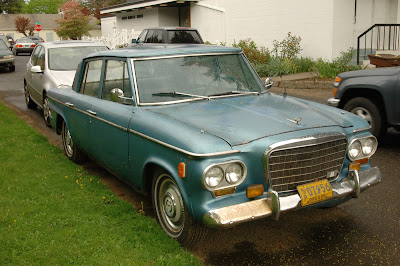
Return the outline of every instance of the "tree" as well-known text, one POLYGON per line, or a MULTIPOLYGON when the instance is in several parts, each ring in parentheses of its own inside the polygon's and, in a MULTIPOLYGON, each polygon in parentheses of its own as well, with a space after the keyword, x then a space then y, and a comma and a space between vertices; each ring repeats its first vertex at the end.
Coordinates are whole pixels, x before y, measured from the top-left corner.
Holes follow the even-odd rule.
POLYGON ((0 14, 6 13, 7 14, 16 14, 21 13, 22 8, 25 3, 24 0, 0 0, 0 14))
POLYGON ((30 0, 22 7, 22 12, 26 14, 57 14, 58 12, 59 6, 65 2, 64 0, 50 0, 52 1, 46 0, 30 0))
POLYGON ((83 35, 90 35, 89 31, 94 27, 91 25, 89 25, 90 17, 85 15, 82 11, 84 7, 76 0, 68 0, 61 6, 61 10, 64 14, 64 18, 57 20, 59 27, 54 29, 59 37, 66 38, 75 39, 81 39, 83 35))
POLYGON ((24 34, 24 36, 31 36, 33 35, 34 27, 36 27, 32 24, 30 19, 22 16, 17 16, 14 20, 14 22, 16 29, 17 32, 24 34))
POLYGON ((119 4, 126 3, 126 0, 81 0, 83 6, 87 8, 91 14, 97 18, 98 19, 100 19, 100 8, 102 8, 110 6, 119 4))

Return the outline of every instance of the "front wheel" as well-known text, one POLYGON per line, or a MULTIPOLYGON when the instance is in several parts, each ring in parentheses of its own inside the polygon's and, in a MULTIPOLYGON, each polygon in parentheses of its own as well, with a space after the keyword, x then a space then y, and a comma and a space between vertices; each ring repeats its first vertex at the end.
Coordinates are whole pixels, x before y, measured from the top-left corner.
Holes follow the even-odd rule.
POLYGON ((352 99, 345 104, 344 109, 357 115, 362 118, 370 124, 371 128, 371 133, 377 137, 377 138, 385 132, 386 128, 382 115, 379 109, 375 103, 368 99, 363 97, 358 97, 352 99))
POLYGON ((43 114, 44 120, 47 126, 49 127, 51 126, 50 121, 50 114, 49 101, 46 94, 44 94, 43 99, 43 114))
POLYGON ((192 216, 188 212, 180 192, 179 188, 176 183, 170 175, 164 171, 157 171, 154 177, 152 189, 152 199, 159 223, 165 232, 171 237, 175 239, 185 246, 188 247, 193 245, 203 238, 205 231, 205 227, 194 220, 192 216))
POLYGON ((68 128, 65 122, 66 121, 63 121, 62 128, 62 142, 64 151, 67 157, 71 160, 76 163, 83 162, 85 158, 84 154, 81 151, 76 145, 74 145, 73 141, 68 128))

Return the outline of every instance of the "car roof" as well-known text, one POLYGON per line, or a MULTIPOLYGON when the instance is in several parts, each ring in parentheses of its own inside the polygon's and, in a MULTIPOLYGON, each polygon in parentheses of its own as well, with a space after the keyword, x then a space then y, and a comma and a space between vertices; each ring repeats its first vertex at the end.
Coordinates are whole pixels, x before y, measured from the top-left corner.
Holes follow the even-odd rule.
POLYGON ((200 44, 174 45, 170 44, 166 45, 158 44, 151 45, 147 44, 148 45, 139 45, 131 47, 120 49, 110 50, 98 52, 90 55, 87 58, 102 56, 113 57, 123 57, 135 58, 156 57, 167 56, 180 55, 191 55, 204 54, 227 53, 240 53, 241 49, 239 48, 223 46, 209 45, 200 44))
POLYGON ((167 27, 151 27, 143 29, 145 30, 152 30, 156 29, 167 30, 197 30, 196 28, 182 27, 177 27, 169 26, 167 27))
POLYGON ((98 42, 86 41, 72 40, 68 40, 66 41, 60 41, 44 42, 37 45, 39 45, 43 46, 46 48, 56 48, 71 47, 94 46, 106 46, 105 44, 98 42))

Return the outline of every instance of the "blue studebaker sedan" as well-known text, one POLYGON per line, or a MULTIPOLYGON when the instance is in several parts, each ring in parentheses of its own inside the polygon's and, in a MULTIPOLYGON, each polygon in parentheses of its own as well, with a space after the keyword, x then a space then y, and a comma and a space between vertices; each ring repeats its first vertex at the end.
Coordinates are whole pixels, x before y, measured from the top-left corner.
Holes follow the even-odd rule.
POLYGON ((48 91, 51 124, 62 137, 65 153, 72 161, 79 162, 88 155, 111 172, 145 194, 151 195, 158 221, 167 234, 188 246, 200 239, 206 227, 226 227, 253 220, 268 217, 278 221, 281 213, 305 207, 333 206, 360 195, 362 191, 381 181, 380 169, 370 166, 369 159, 377 149, 377 139, 370 133, 368 123, 352 113, 315 103, 269 92, 270 80, 263 84, 239 48, 198 45, 150 46, 100 52, 86 57, 78 67, 72 89, 53 88, 48 91))

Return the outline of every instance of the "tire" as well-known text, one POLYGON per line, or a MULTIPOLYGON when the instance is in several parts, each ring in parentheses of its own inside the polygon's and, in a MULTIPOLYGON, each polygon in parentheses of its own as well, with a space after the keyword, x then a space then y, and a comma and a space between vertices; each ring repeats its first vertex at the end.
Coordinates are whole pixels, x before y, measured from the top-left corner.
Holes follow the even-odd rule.
POLYGON ((15 70, 15 64, 14 66, 10 66, 9 69, 10 72, 14 72, 15 70))
POLYGON ((46 94, 44 94, 43 97, 43 115, 45 123, 48 127, 51 127, 50 120, 50 109, 48 103, 48 99, 46 94))
POLYGON ((152 201, 157 215, 157 219, 162 228, 167 234, 167 235, 181 243, 184 247, 189 247, 194 245, 204 237, 206 230, 204 226, 199 223, 189 214, 182 197, 179 188, 174 180, 167 172, 159 170, 155 172, 152 188, 152 201))
POLYGON ((344 109, 357 115, 362 118, 370 124, 371 128, 371 133, 378 138, 386 132, 386 128, 382 113, 381 112, 375 103, 368 99, 363 97, 358 97, 352 99, 345 104, 344 109))
POLYGON ((76 163, 79 163, 85 161, 86 157, 76 145, 75 146, 73 142, 68 128, 65 122, 63 120, 61 136, 62 134, 62 142, 64 151, 67 157, 72 161, 76 163))
POLYGON ((33 101, 27 88, 26 84, 24 84, 24 89, 25 101, 28 109, 35 109, 37 108, 37 104, 33 101))

